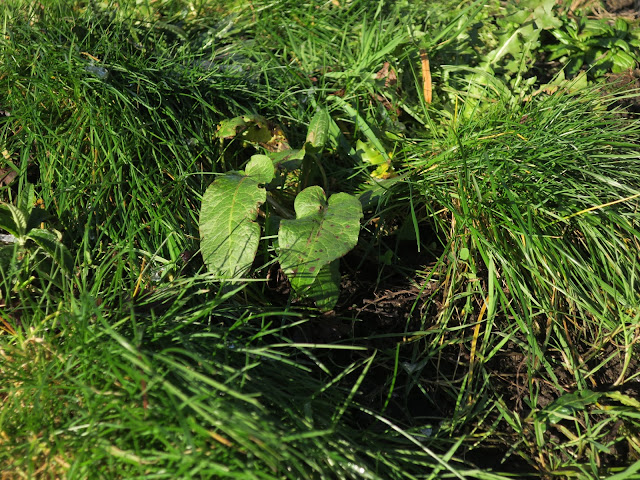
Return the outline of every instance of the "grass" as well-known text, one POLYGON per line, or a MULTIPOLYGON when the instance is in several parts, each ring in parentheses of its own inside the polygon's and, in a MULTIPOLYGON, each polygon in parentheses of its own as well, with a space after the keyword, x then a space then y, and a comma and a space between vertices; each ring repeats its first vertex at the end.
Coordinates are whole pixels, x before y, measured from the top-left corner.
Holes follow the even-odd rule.
MULTIPOLYGON (((465 326, 471 339, 469 372, 455 391, 462 405, 460 422, 474 421, 484 405, 469 402, 481 397, 500 412, 497 416, 506 421, 525 444, 537 426, 536 412, 549 407, 549 399, 561 399, 570 392, 601 389, 604 383, 613 388, 636 380, 636 371, 622 367, 633 355, 635 336, 628 331, 637 331, 638 303, 636 280, 638 274, 637 221, 623 205, 637 197, 638 181, 623 172, 633 172, 638 161, 633 153, 638 132, 604 108, 597 92, 562 99, 546 98, 508 116, 499 107, 497 119, 486 113, 478 123, 471 121, 452 134, 449 148, 426 163, 431 170, 417 186, 428 200, 424 215, 433 218, 439 208, 447 212, 441 227, 448 242, 450 261, 441 301, 444 305, 437 319, 438 328, 465 326), (504 385, 513 382, 505 377, 501 354, 510 343, 509 355, 519 354, 519 369, 531 382, 524 397, 504 398, 504 385), (562 108, 571 113, 558 122, 558 113, 562 108), (522 415, 533 424, 519 425, 522 415)), ((575 431, 564 430, 555 442, 539 435, 533 448, 540 457, 520 454, 543 469, 558 471, 585 453, 599 461, 599 441, 610 446, 617 441, 603 439, 611 430, 600 427, 592 439, 587 433, 595 419, 581 409, 582 420, 576 420, 575 431)), ((617 408, 612 408, 611 417, 604 419, 600 410, 598 422, 612 424, 619 420, 617 408)), ((598 475, 598 469, 593 467, 583 475, 598 475)))
POLYGON ((64 276, 31 246, 0 273, 0 464, 5 478, 478 478, 634 478, 640 447, 638 414, 639 236, 637 207, 640 184, 637 149, 640 127, 636 117, 620 110, 620 99, 638 92, 606 93, 598 82, 581 89, 568 85, 554 93, 520 91, 485 71, 486 83, 464 69, 490 47, 474 43, 475 55, 467 47, 478 22, 490 21, 485 7, 360 1, 326 3, 177 1, 108 3, 10 0, 1 6, 0 108, 10 114, 0 118, 1 171, 15 171, 15 181, 0 185, 0 201, 18 204, 33 183, 40 204, 51 216, 44 226, 59 229, 75 260, 74 275, 64 276), (334 120, 333 146, 321 156, 331 190, 362 194, 366 209, 359 247, 343 261, 343 296, 334 313, 324 314, 286 300, 265 241, 253 281, 232 291, 210 281, 198 253, 198 214, 201 196, 215 174, 243 166, 253 149, 238 142, 222 143, 214 136, 221 119, 254 112, 280 124, 292 145, 301 145, 316 105, 327 105, 334 120), (397 177, 375 183, 355 146, 358 139, 391 153, 397 177), (420 48, 433 49, 434 103, 424 103, 420 48), (451 51, 458 66, 440 66, 451 51))

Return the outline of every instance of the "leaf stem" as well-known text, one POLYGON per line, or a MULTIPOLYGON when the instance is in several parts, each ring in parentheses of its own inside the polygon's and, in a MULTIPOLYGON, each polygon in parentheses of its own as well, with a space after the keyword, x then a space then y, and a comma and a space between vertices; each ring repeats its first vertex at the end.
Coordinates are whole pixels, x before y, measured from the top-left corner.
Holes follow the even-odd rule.
POLYGON ((277 202, 271 193, 267 191, 267 201, 274 209, 277 214, 286 219, 294 219, 295 217, 289 210, 284 207, 277 202))

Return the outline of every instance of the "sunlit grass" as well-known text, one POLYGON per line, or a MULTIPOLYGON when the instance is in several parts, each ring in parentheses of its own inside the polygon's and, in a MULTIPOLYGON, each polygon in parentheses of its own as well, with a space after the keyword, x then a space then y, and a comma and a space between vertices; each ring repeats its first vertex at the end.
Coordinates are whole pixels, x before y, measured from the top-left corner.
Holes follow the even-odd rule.
MULTIPOLYGON (((459 398, 460 412, 452 425, 476 424, 481 410, 488 429, 507 424, 522 444, 543 456, 537 458, 524 450, 513 449, 533 464, 551 471, 582 461, 586 476, 598 472, 588 465, 587 458, 599 460, 611 447, 626 448, 621 438, 608 437, 609 429, 601 426, 588 434, 592 422, 621 422, 618 409, 612 405, 609 420, 603 420, 602 411, 589 413, 595 402, 581 404, 583 419, 560 431, 562 440, 550 447, 546 428, 533 433, 550 402, 572 392, 598 391, 605 385, 616 387, 635 382, 636 370, 625 367, 634 356, 638 314, 637 282, 640 264, 637 205, 640 189, 637 165, 638 123, 625 121, 616 110, 606 108, 615 101, 596 88, 575 95, 544 96, 508 110, 496 105, 468 120, 452 123, 449 135, 429 158, 418 153, 422 145, 431 150, 434 142, 415 142, 405 153, 415 159, 409 167, 417 171, 414 188, 424 196, 419 213, 421 220, 432 223, 445 248, 442 266, 445 278, 438 296, 442 306, 435 320, 438 330, 425 336, 432 345, 462 334, 469 353, 467 374, 460 377, 461 385, 447 387, 459 398), (511 374, 526 375, 530 383, 524 397, 505 398, 511 374), (514 373, 504 355, 520 357, 518 369, 514 373)), ((425 329, 435 321, 425 318, 425 329)))
MULTIPOLYGON (((12 0, 1 5, 0 90, 6 93, 0 104, 1 166, 19 174, 11 186, 0 186, 0 200, 15 203, 30 182, 75 259, 75 274, 54 286, 39 266, 26 261, 0 275, 0 467, 9 478, 498 478, 548 475, 590 478, 621 472, 639 455, 637 385, 639 236, 637 207, 640 191, 637 146, 640 130, 637 119, 615 111, 615 96, 604 95, 597 87, 523 97, 510 94, 497 78, 487 80, 492 87, 479 91, 434 63, 433 105, 424 103, 418 31, 427 26, 434 39, 444 30, 453 40, 472 24, 481 9, 368 2, 280 3, 184 1, 138 2, 28 2, 12 0), (332 191, 364 192, 366 216, 358 250, 363 264, 379 270, 371 282, 393 288, 388 279, 402 277, 402 288, 416 287, 413 312, 386 325, 363 325, 355 305, 340 305, 336 318, 293 306, 269 293, 262 276, 234 292, 209 281, 200 259, 197 217, 201 195, 216 173, 241 166, 255 147, 222 143, 214 136, 220 119, 255 112, 281 124, 292 145, 300 145, 317 105, 328 106, 333 119, 332 145, 321 159, 332 191), (355 148, 360 139, 391 155, 395 177, 377 183, 355 148), (322 331, 326 323, 345 327, 338 341, 328 344, 322 331), (414 248, 416 261, 399 263, 414 248)), ((271 253, 265 247, 259 256, 268 265, 271 253)))

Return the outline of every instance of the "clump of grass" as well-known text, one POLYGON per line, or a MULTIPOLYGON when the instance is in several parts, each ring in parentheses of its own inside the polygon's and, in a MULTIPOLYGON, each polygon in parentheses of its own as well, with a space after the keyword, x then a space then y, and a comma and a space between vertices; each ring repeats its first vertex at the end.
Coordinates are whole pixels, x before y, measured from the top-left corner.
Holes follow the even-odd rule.
MULTIPOLYGON (((424 469, 452 470, 455 462, 438 458, 428 448, 412 445, 413 439, 386 420, 386 435, 365 434, 345 420, 359 410, 353 399, 355 389, 344 389, 316 359, 325 346, 296 345, 287 340, 287 328, 272 328, 279 315, 245 312, 224 305, 224 298, 210 295, 201 280, 195 278, 168 287, 136 302, 125 316, 86 294, 80 299, 71 299, 52 317, 31 319, 36 326, 18 334, 1 349, 0 386, 4 412, 0 420, 3 471, 12 476, 81 478, 90 475, 108 478, 141 475, 169 478, 217 477, 222 478, 311 478, 331 472, 332 478, 409 478, 424 469)), ((367 354, 342 374, 360 384, 375 355, 367 354)), ((300 318, 293 323, 299 325, 308 320, 300 318)), ((360 346, 350 348, 365 353, 360 346)))
MULTIPOLYGON (((410 163, 417 172, 414 188, 423 194, 422 217, 433 224, 445 249, 442 264, 446 275, 438 296, 443 304, 435 321, 436 334, 427 341, 460 344, 468 353, 468 369, 460 373, 459 385, 447 387, 458 400, 453 427, 476 421, 480 410, 490 411, 482 421, 490 431, 500 425, 508 426, 514 436, 506 442, 520 441, 511 449, 541 470, 557 473, 577 465, 586 474, 598 474, 594 462, 626 449, 623 438, 610 435, 609 427, 619 421, 634 430, 636 423, 612 406, 607 414, 586 400, 579 410, 564 418, 575 423, 559 426, 557 436, 541 424, 548 412, 570 394, 631 385, 635 380, 635 327, 639 317, 637 287, 639 262, 637 200, 640 190, 637 162, 638 123, 622 117, 611 105, 616 101, 594 88, 588 91, 541 96, 506 110, 501 103, 467 120, 454 122, 433 156, 410 163), (505 355, 518 355, 518 368, 510 367, 505 355), (509 371, 517 376, 510 381, 509 371)), ((416 159, 420 141, 410 151, 416 159)), ((424 328, 433 324, 434 319, 425 318, 424 328)))
MULTIPOLYGON (((18 171, 32 173, 32 181, 36 179, 45 205, 66 223, 76 222, 75 226, 67 225, 67 232, 76 239, 84 234, 85 223, 92 224, 105 243, 127 237, 134 239, 142 250, 151 251, 166 241, 162 254, 175 260, 175 252, 185 247, 184 236, 168 238, 167 233, 181 231, 192 237, 198 234, 193 229, 194 199, 203 189, 204 177, 198 172, 214 172, 222 167, 216 162, 220 152, 214 138, 217 124, 222 118, 251 109, 251 104, 260 94, 244 62, 232 62, 215 48, 197 48, 187 41, 186 34, 167 27, 153 18, 137 17, 133 4, 116 11, 121 13, 128 8, 131 16, 122 19, 99 7, 65 9, 63 15, 53 7, 38 9, 5 8, 7 23, 3 48, 7 73, 2 77, 11 116, 2 123, 7 152, 18 171), (169 249, 176 238, 181 244, 169 249)), ((209 18, 212 24, 221 19, 209 18)))
POLYGON ((3 412, 0 423, 3 471, 19 477, 153 476, 168 478, 220 477, 253 478, 310 478, 331 475, 336 478, 405 478, 435 469, 455 472, 463 466, 450 457, 443 459, 382 416, 385 431, 366 435, 350 417, 377 418, 375 412, 359 406, 354 397, 376 354, 368 354, 336 374, 320 361, 314 347, 293 345, 286 334, 290 313, 252 312, 211 287, 198 273, 199 265, 183 266, 185 250, 197 250, 197 203, 211 173, 223 168, 214 134, 217 122, 224 117, 278 104, 290 85, 254 77, 237 51, 231 54, 224 37, 206 29, 228 21, 216 12, 190 29, 176 28, 177 2, 165 2, 150 11, 132 2, 113 12, 99 4, 75 6, 60 2, 38 9, 15 2, 6 5, 3 50, 7 74, 0 79, 7 91, 8 116, 1 122, 3 146, 20 178, 11 188, 3 188, 3 200, 12 201, 31 183, 76 257, 76 275, 54 289, 35 267, 32 280, 18 285, 13 272, 3 272, 3 324, 9 327, 3 341, 0 377, 3 412), (355 387, 345 388, 342 382, 354 379, 355 387))

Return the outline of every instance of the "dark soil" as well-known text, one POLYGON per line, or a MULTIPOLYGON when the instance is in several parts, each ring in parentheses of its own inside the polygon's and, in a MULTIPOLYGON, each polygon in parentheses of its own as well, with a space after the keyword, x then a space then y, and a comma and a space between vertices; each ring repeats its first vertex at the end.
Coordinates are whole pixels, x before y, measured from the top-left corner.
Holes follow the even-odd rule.
POLYGON ((622 108, 626 117, 632 114, 640 114, 640 69, 629 70, 629 71, 617 74, 610 74, 607 78, 607 84, 606 93, 629 92, 627 95, 617 100, 616 105, 622 108))
POLYGON ((609 13, 621 16, 628 16, 636 18, 640 17, 640 2, 637 0, 606 0, 605 5, 606 9, 609 13))

